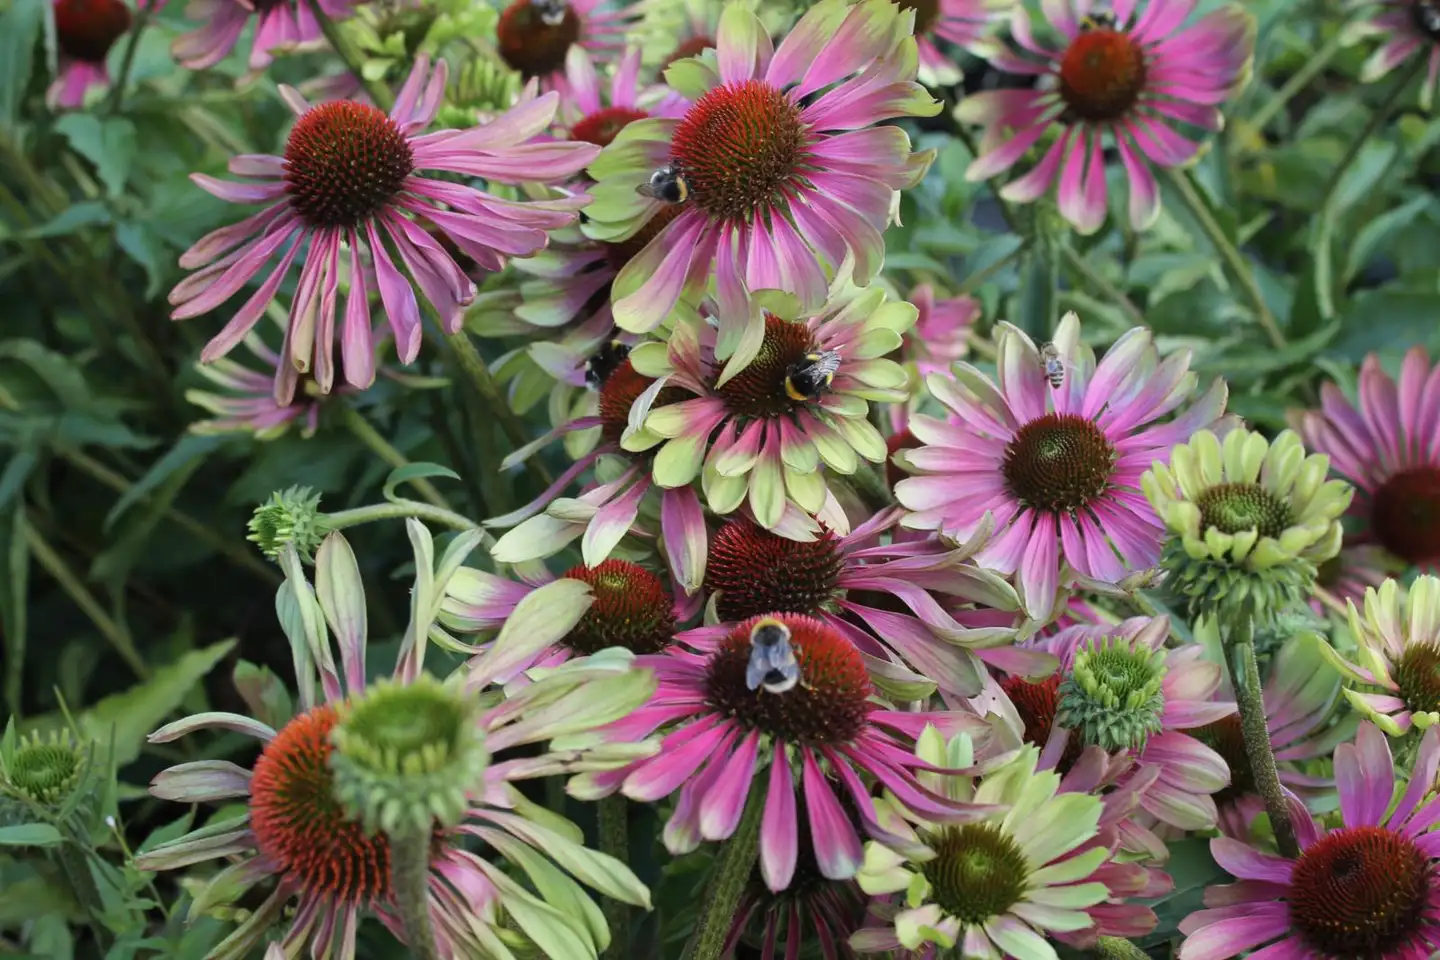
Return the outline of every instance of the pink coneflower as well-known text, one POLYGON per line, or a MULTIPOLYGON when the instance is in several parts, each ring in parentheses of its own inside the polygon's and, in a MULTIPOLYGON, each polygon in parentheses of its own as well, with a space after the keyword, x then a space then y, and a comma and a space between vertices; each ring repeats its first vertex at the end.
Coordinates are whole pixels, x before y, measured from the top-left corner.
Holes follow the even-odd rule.
MULTIPOLYGON (((1319 565, 1315 585, 1322 588, 1338 601, 1362 601, 1367 589, 1377 588, 1387 579, 1404 573, 1407 564, 1377 544, 1359 544, 1342 548, 1339 554, 1319 565)), ((1325 617, 1328 609, 1325 603, 1313 596, 1308 603, 1317 616, 1325 617)))
POLYGON ((420 225, 426 221, 482 269, 499 271, 508 256, 526 256, 546 246, 548 230, 571 223, 585 196, 530 202, 507 201, 470 186, 418 175, 419 170, 436 170, 507 183, 555 181, 577 172, 598 149, 588 143, 528 142, 551 123, 559 99, 554 93, 520 104, 486 126, 421 135, 440 105, 446 73, 443 60, 432 73, 427 57, 420 57, 387 116, 375 107, 351 101, 334 101, 311 107, 289 87, 281 90, 299 118, 289 135, 284 156, 246 155, 231 160, 230 172, 250 179, 236 183, 194 173, 191 179, 208 192, 233 203, 271 205, 245 220, 205 236, 180 258, 182 267, 202 268, 175 287, 170 296, 176 319, 194 317, 221 306, 279 255, 279 264, 201 354, 205 363, 227 354, 257 322, 302 249, 306 250, 291 311, 275 393, 278 402, 289 403, 299 374, 311 371, 322 392, 329 392, 334 380, 335 315, 340 274, 348 266, 350 286, 339 335, 345 378, 355 387, 368 387, 376 374, 364 253, 372 260, 376 284, 403 362, 413 362, 421 343, 420 311, 410 277, 433 306, 446 332, 459 330, 463 308, 474 299, 475 285, 450 253, 420 225), (390 247, 398 252, 406 273, 391 259, 390 247))
POLYGON ((966 356, 970 331, 981 315, 981 305, 975 298, 965 295, 938 299, 931 284, 922 284, 912 290, 908 299, 918 310, 917 322, 906 335, 903 350, 905 360, 913 362, 922 378, 932 373, 948 371, 950 364, 966 356))
POLYGON ((1321 409, 1304 412, 1297 427, 1309 450, 1329 456, 1332 470, 1357 487, 1349 514, 1362 522, 1361 540, 1377 543, 1407 563, 1433 570, 1440 566, 1440 366, 1432 367, 1424 346, 1413 346, 1405 355, 1398 382, 1385 373, 1376 354, 1369 354, 1362 363, 1357 393, 1359 401, 1352 405, 1333 382, 1321 386, 1321 409))
POLYGON ((547 89, 565 84, 564 69, 568 55, 575 49, 585 49, 608 58, 619 52, 623 45, 625 27, 628 16, 623 10, 606 10, 607 0, 513 0, 501 13, 496 29, 498 53, 504 62, 527 79, 536 76, 547 89))
POLYGON ((1092 350, 1080 342, 1080 323, 1072 312, 1062 320, 1053 342, 1063 374, 1059 387, 1051 386, 1039 350, 1026 334, 1006 322, 997 327, 999 385, 967 363, 957 363, 955 377, 933 375, 926 381, 932 395, 951 411, 947 422, 919 414, 911 418, 910 429, 925 445, 899 454, 915 475, 896 484, 896 499, 912 512, 905 524, 967 541, 989 512, 998 534, 977 557, 979 563, 1016 576, 1027 612, 1036 620, 1047 621, 1064 581, 1062 566, 1098 583, 1118 583, 1131 571, 1152 567, 1159 559, 1164 527, 1141 492, 1140 477, 1154 460, 1168 460, 1168 449, 1221 417, 1227 396, 1224 382, 1218 378, 1207 393, 1172 421, 1155 422, 1180 408, 1193 391, 1197 376, 1188 370, 1189 350, 1178 351, 1161 361, 1148 329, 1134 327, 1118 338, 1097 367, 1092 350))
POLYGON ((1420 746, 1409 785, 1392 808, 1396 772, 1386 737, 1371 724, 1363 724, 1353 744, 1341 744, 1334 753, 1342 827, 1324 832, 1299 802, 1288 804, 1301 850, 1298 860, 1284 859, 1225 836, 1210 841, 1213 859, 1240 882, 1209 888, 1204 895, 1207 908, 1190 915, 1179 926, 1187 938, 1180 947, 1179 960, 1221 960, 1243 954, 1280 960, 1328 960, 1335 957, 1399 960, 1432 956, 1440 945, 1440 875, 1440 834, 1430 830, 1440 818, 1440 801, 1429 795, 1440 758, 1440 733, 1428 731, 1420 746))
POLYGON ((679 800, 664 830, 665 846, 675 854, 692 850, 703 840, 728 839, 739 824, 753 780, 769 765, 760 839, 760 866, 769 890, 786 890, 794 876, 798 856, 796 779, 820 875, 833 880, 852 878, 862 863, 861 840, 835 791, 837 784, 871 835, 895 839, 876 819, 870 788, 861 778, 862 771, 881 783, 912 811, 956 824, 985 815, 993 808, 950 801, 919 784, 915 773, 929 766, 911 755, 902 738, 914 738, 929 724, 951 734, 964 730, 980 736, 990 733, 985 721, 960 713, 901 712, 880 707, 860 653, 844 636, 812 617, 782 614, 775 618, 787 630, 800 681, 780 693, 747 685, 753 630, 765 617, 742 623, 708 654, 692 653, 677 645, 658 656, 638 658, 637 665, 653 669, 660 685, 648 705, 610 727, 609 739, 622 743, 647 737, 661 727, 666 729, 659 753, 619 771, 579 776, 570 782, 570 794, 589 797, 619 790, 632 799, 650 803, 679 790, 679 800))
POLYGON ((920 81, 933 86, 946 86, 958 83, 962 75, 950 56, 937 46, 937 41, 943 41, 966 50, 980 58, 988 58, 1002 49, 993 39, 994 29, 1015 4, 1015 0, 899 0, 900 9, 915 11, 914 34, 917 41, 920 81))
POLYGON ((753 343, 759 315, 744 308, 749 291, 783 290, 797 298, 800 311, 815 311, 826 298, 828 276, 853 256, 856 282, 865 285, 880 267, 885 229, 897 190, 917 182, 933 155, 912 155, 908 136, 898 127, 873 125, 896 117, 934 115, 941 107, 915 81, 914 39, 899 29, 900 9, 888 0, 868 0, 849 7, 841 0, 825 0, 808 10, 776 50, 755 14, 734 4, 721 15, 715 71, 671 69, 668 76, 687 78, 683 94, 697 98, 681 120, 648 119, 629 124, 589 169, 597 184, 585 231, 598 240, 630 239, 671 205, 684 208, 619 274, 613 291, 616 324, 634 332, 647 332, 662 323, 682 296, 697 298, 713 275, 724 310, 720 312, 722 359, 753 343), (674 205, 635 192, 665 168, 664 178, 684 184, 673 193, 674 205))
MULTIPOLYGON (((316 48, 324 45, 323 34, 307 0, 191 0, 184 11, 187 19, 202 22, 203 26, 176 39, 172 45, 172 54, 181 65, 194 71, 213 66, 230 54, 254 17, 255 23, 251 51, 247 62, 251 71, 261 71, 273 62, 275 53, 316 48)), ((320 7, 330 19, 340 20, 350 17, 355 0, 319 0, 320 7)))
POLYGON ((1350 6, 1369 10, 1372 15, 1348 28, 1357 36, 1372 35, 1386 36, 1385 42, 1363 63, 1360 74, 1362 81, 1369 82, 1379 79, 1413 56, 1421 56, 1428 60, 1427 74, 1420 93, 1421 108, 1428 110, 1432 103, 1437 82, 1440 78, 1440 11, 1431 0, 1351 0, 1350 6))
POLYGON ((968 96, 957 108, 957 118, 985 127, 980 154, 967 171, 968 180, 985 180, 1012 168, 1049 133, 1057 135, 1033 170, 1003 186, 1001 196, 1015 202, 1032 202, 1047 192, 1058 177, 1058 201, 1061 214, 1082 233, 1092 233, 1104 223, 1108 207, 1104 153, 1107 142, 1117 150, 1129 185, 1129 216, 1135 229, 1146 229, 1157 217, 1161 198, 1149 164, 1171 169, 1193 161, 1201 145, 1177 133, 1172 123, 1214 131, 1222 126, 1221 104, 1248 80, 1255 30, 1254 18, 1238 5, 1225 6, 1187 27, 1182 26, 1194 7, 1192 0, 1115 0, 1108 15, 1090 15, 1090 0, 1058 0, 1043 5, 1044 14, 1060 37, 1060 46, 1050 47, 1035 38, 1024 5, 1015 5, 1011 33, 1024 50, 990 58, 999 69, 1042 78, 1036 88, 987 91, 968 96))
POLYGON ((245 348, 264 367, 263 371, 252 369, 228 357, 221 358, 210 364, 196 364, 196 371, 222 389, 221 393, 199 390, 188 390, 185 395, 188 401, 214 414, 216 418, 192 423, 190 430, 202 434, 246 432, 263 441, 279 437, 298 424, 303 437, 312 437, 318 428, 322 398, 304 389, 297 389, 297 399, 284 404, 275 401, 273 384, 281 366, 281 358, 253 331, 242 340, 245 348))
POLYGON ((105 61, 115 42, 130 30, 132 19, 130 8, 121 0, 53 0, 53 13, 58 60, 58 75, 46 94, 47 104, 54 108, 77 108, 83 106, 87 92, 94 87, 107 88, 111 82, 105 61))

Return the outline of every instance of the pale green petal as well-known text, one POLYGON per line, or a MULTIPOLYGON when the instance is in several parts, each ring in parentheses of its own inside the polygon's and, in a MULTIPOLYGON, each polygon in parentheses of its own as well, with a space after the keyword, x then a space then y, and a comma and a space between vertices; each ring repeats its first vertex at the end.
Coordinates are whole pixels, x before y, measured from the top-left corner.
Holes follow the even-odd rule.
POLYGON ((672 439, 663 446, 655 456, 653 464, 653 475, 656 483, 662 487, 673 488, 684 486, 692 481, 700 469, 707 445, 706 438, 692 435, 672 439))
MULTIPOLYGON (((1034 871, 1029 878, 1029 882, 1032 887, 1043 887, 1054 885, 1074 883, 1089 876, 1103 864, 1109 855, 1105 847, 1097 847, 1075 856, 1061 860, 1052 865, 1034 871)), ((1032 890, 1031 897, 1040 891, 1032 890)))

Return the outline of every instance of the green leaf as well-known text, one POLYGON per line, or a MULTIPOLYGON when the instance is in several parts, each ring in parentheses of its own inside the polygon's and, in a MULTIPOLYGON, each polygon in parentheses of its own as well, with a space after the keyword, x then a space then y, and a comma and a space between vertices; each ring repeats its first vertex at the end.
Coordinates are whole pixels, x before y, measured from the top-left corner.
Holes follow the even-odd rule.
POLYGON ((201 458, 191 457, 172 469, 139 513, 132 515, 122 535, 108 548, 96 557, 90 569, 90 579, 110 582, 120 587, 150 541, 153 532, 191 476, 201 464, 201 458))
POLYGON ((75 151, 93 164, 110 197, 117 197, 122 193, 130 174, 137 151, 137 135, 133 123, 125 117, 108 117, 103 120, 90 113, 68 113, 55 122, 55 129, 66 137, 75 151))
POLYGON ((20 102, 28 86, 33 64, 35 43, 44 22, 48 0, 15 0, 0 19, 0 127, 8 128, 14 126, 20 102))
POLYGON ((5 586, 0 592, 0 623, 4 636, 3 648, 5 653, 4 696, 9 712, 18 715, 22 710, 23 679, 27 643, 28 615, 28 588, 30 556, 24 530, 24 504, 18 501, 12 510, 0 511, 0 580, 5 586))
MULTIPOLYGON (((107 532, 128 509, 143 498, 174 473, 202 458, 224 443, 223 437, 191 435, 186 434, 120 497, 105 517, 104 528, 107 532)), ((0 505, 4 502, 0 497, 0 505)))
POLYGON ((0 846, 39 847, 59 845, 64 842, 64 837, 57 828, 48 824, 40 823, 30 823, 0 827, 0 846))
POLYGON ((22 449, 15 452, 0 473, 0 507, 7 505, 23 486, 38 461, 35 452, 29 449, 22 449))
POLYGON ((1365 267, 1376 251, 1411 224, 1424 211, 1434 205, 1434 200, 1427 194, 1423 194, 1402 205, 1384 212, 1367 223, 1356 235, 1349 248, 1344 276, 1346 282, 1350 281, 1365 267))
POLYGON ((147 281, 145 295, 147 299, 155 297, 162 287, 167 259, 171 257, 164 243, 146 221, 127 221, 117 225, 115 231, 116 242, 131 259, 145 270, 147 281))
POLYGON ((99 201, 88 201, 75 204, 60 213, 46 223, 18 234, 21 239, 49 238, 68 235, 86 226, 110 223, 111 215, 107 207, 99 201))
POLYGON ((459 480, 460 476, 449 468, 430 462, 416 462, 396 469, 391 472, 384 483, 383 494, 385 499, 393 501, 399 499, 395 492, 399 485, 419 479, 439 476, 459 480))
POLYGON ((964 261, 966 273, 960 280, 958 291, 962 293, 972 291, 992 276, 1022 249, 1024 242, 1019 236, 1008 234, 987 240, 975 249, 964 261))
POLYGON ((1047 340, 1060 319, 1056 314, 1058 286, 1058 252, 1046 249, 1039 243, 1031 248, 1021 271, 1021 282, 1015 318, 1016 325, 1038 343, 1047 340))

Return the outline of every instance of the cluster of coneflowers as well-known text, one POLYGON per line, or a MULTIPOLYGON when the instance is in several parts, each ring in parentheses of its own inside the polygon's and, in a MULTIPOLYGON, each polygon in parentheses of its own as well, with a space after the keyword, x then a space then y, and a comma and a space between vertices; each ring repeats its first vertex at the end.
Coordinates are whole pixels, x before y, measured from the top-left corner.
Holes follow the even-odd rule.
MULTIPOLYGON (((1394 375, 1367 359, 1353 398, 1326 384, 1320 405, 1268 440, 1225 413, 1225 383, 1198 384, 1187 350, 1163 353, 1143 326, 1125 332, 1097 357, 1071 313, 1044 343, 997 321, 983 368, 965 361, 980 303, 877 284, 900 193, 924 178, 934 154, 913 149, 905 121, 942 110, 925 85, 955 82, 957 50, 1031 82, 963 98, 953 119, 982 133, 969 174, 1010 202, 1051 204, 1076 232, 1096 232, 1109 216, 1107 168, 1124 173, 1130 228, 1144 231, 1160 213, 1156 173, 1194 162, 1250 71, 1254 19, 1236 4, 1194 18, 1194 0, 1043 0, 1039 20, 1010 0, 822 0, 795 16, 735 3, 514 0, 482 43, 518 79, 507 102, 467 107, 445 61, 418 54, 400 89, 316 102, 280 87, 296 118, 281 155, 235 156, 229 180, 194 174, 198 187, 255 212, 199 240, 180 261, 194 272, 170 293, 176 319, 210 316, 219 327, 201 359, 223 393, 194 395, 219 418, 200 427, 270 436, 392 376, 435 341, 478 357, 465 329, 506 340, 511 402, 519 413, 548 396, 554 427, 495 466, 510 469, 559 441, 571 463, 535 501, 503 517, 475 518, 409 500, 326 515, 303 491, 285 491, 256 515, 253 536, 286 573, 276 608, 295 655, 295 709, 254 696, 252 716, 208 712, 161 728, 156 743, 206 728, 246 733, 262 743, 252 768, 205 760, 162 772, 152 792, 175 801, 239 801, 248 811, 143 854, 151 870, 222 860, 191 909, 202 914, 263 883, 268 894, 213 955, 238 958, 280 930, 278 954, 353 958, 360 918, 377 916, 420 957, 596 957, 616 934, 584 887, 613 902, 648 907, 649 893, 620 858, 585 847, 582 832, 519 785, 548 777, 624 821, 625 804, 658 804, 668 852, 716 851, 690 955, 711 960, 749 943, 772 955, 1046 958, 1150 935, 1173 841, 1199 835, 1236 884, 1215 886, 1183 925, 1182 960, 1426 957, 1440 947, 1440 805, 1433 798, 1440 748, 1440 580, 1389 578, 1440 561, 1440 370, 1416 347, 1394 375), (393 672, 367 672, 365 595, 344 526, 403 513, 462 531, 442 553, 415 519, 412 616, 393 672), (442 680, 425 669, 430 645, 464 661, 442 680), (260 330, 269 315, 284 316, 278 348, 260 330), (1180 621, 1159 614, 1142 596, 1166 596, 1180 621), (243 342, 263 372, 228 357, 243 342), (468 110, 466 126, 430 128, 468 110)), ((251 70, 281 51, 311 46, 353 10, 347 0, 194 0, 175 57, 196 70, 226 57, 253 19, 251 70)), ((60 105, 80 104, 131 19, 123 0, 55 0, 60 105)), ((1384 0, 1363 26, 1389 35, 1366 69, 1377 77, 1410 56, 1440 63, 1440 17, 1429 0, 1384 0)), ((10 743, 0 768, 7 791, 46 805, 45 772, 64 749, 10 743)))

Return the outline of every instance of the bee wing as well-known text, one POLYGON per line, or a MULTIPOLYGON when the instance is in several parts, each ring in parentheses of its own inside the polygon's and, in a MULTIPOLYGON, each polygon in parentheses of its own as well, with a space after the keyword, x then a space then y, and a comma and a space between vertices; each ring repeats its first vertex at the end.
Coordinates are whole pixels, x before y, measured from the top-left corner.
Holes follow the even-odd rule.
POLYGON ((824 376, 828 377, 834 375, 839 369, 841 362, 841 357, 839 353, 834 351, 826 351, 821 357, 816 366, 817 371, 824 376))
POLYGON ((636 186, 636 193, 650 199, 659 200, 664 199, 658 195, 655 187, 652 183, 647 181, 636 186))
POLYGON ((767 655, 758 648, 752 648, 751 656, 746 669, 746 684, 748 689, 755 690, 760 686, 771 669, 767 655))

